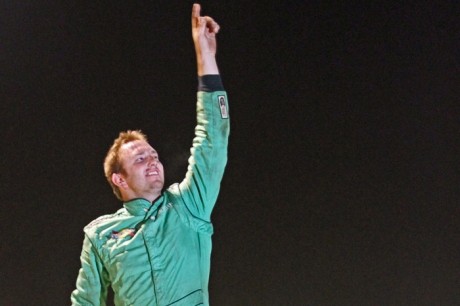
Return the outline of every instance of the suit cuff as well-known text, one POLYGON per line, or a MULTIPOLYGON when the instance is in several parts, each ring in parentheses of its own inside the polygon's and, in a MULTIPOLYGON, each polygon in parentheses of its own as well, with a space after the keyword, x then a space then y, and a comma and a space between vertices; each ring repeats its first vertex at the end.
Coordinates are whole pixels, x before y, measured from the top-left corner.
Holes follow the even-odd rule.
POLYGON ((198 87, 198 91, 210 92, 217 91, 224 91, 224 90, 220 75, 204 75, 199 77, 198 78, 198 83, 199 83, 198 87))

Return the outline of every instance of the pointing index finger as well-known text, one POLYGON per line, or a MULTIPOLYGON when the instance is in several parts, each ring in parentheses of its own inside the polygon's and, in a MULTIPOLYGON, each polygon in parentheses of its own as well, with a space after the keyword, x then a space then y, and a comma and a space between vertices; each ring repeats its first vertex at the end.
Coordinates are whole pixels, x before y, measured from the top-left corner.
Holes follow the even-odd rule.
POLYGON ((200 8, 201 10, 200 4, 195 3, 193 6, 192 11, 192 27, 196 28, 198 19, 200 16, 200 8))

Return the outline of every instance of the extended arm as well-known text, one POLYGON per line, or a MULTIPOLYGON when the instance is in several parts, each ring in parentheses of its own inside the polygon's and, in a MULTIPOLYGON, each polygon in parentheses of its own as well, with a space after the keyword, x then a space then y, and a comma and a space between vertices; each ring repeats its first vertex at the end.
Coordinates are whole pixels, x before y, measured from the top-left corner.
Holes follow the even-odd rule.
POLYGON ((227 95, 223 88, 216 62, 216 34, 220 27, 211 17, 200 17, 200 5, 194 4, 192 14, 192 33, 196 51, 199 82, 197 98, 197 124, 187 173, 185 178, 180 185, 181 196, 191 215, 206 222, 210 222, 210 215, 216 201, 227 160, 227 148, 229 132, 229 115, 227 95))

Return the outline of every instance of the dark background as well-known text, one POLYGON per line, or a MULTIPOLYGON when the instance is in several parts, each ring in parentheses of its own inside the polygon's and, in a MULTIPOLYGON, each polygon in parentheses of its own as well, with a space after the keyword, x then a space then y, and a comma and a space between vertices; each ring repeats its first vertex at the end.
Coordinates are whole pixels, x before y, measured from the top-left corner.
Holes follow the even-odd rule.
MULTIPOLYGON (((211 305, 460 305, 459 256, 460 53, 459 6, 442 1, 366 1, 345 4, 341 1, 202 1, 203 13, 214 17, 221 25, 218 41, 218 61, 224 85, 229 94, 232 122, 228 165, 213 218, 215 228, 210 285, 211 305)), ((0 155, 1 247, 0 305, 68 305, 80 265, 79 259, 83 237, 82 227, 98 216, 116 211, 120 206, 104 178, 102 163, 108 148, 121 130, 142 128, 166 165, 167 185, 183 179, 195 124, 196 66, 190 27, 191 1, 2 1, 0 5, 0 155)))

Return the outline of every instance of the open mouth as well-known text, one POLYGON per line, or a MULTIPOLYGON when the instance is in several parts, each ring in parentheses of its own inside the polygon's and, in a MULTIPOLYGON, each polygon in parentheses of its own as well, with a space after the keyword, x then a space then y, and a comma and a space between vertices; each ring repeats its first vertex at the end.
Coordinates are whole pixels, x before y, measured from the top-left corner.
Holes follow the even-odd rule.
POLYGON ((148 171, 147 174, 147 176, 154 176, 159 174, 159 171, 157 170, 151 170, 153 171, 148 171))

